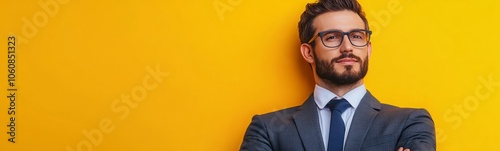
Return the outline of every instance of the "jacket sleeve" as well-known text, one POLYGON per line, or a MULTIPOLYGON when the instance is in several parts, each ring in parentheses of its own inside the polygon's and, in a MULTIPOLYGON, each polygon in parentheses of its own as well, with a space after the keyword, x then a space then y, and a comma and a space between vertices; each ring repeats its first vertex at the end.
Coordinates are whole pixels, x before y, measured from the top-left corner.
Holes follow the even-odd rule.
POLYGON ((256 116, 253 116, 252 120, 246 131, 242 144, 240 148, 240 151, 272 151, 272 147, 268 136, 265 124, 259 115, 254 115, 256 116))
POLYGON ((435 130, 434 123, 428 111, 424 109, 417 109, 409 113, 408 117, 405 122, 404 127, 399 139, 398 146, 401 146, 405 148, 409 148, 412 151, 436 151, 436 145, 435 130))

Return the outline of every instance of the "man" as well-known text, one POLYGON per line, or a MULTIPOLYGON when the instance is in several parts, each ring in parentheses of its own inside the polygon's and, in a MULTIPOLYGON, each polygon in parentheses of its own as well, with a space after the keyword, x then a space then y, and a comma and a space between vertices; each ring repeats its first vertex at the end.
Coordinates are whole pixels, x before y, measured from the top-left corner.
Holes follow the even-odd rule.
POLYGON ((368 69, 368 62, 371 52, 370 33, 368 22, 360 5, 356 0, 319 0, 319 2, 308 4, 299 21, 299 36, 302 43, 300 47, 302 57, 311 65, 316 85, 314 91, 302 105, 262 115, 255 115, 246 132, 240 150, 245 151, 378 151, 434 151, 436 147, 435 139, 434 124, 428 112, 424 109, 417 109, 401 108, 381 103, 365 89, 363 79, 368 69))

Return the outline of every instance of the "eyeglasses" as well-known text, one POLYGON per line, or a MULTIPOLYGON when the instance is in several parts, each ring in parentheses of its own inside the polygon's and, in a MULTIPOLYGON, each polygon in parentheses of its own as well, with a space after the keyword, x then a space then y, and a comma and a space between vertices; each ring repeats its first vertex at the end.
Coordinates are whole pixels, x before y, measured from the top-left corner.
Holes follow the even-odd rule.
POLYGON ((354 30, 347 32, 343 32, 339 30, 329 30, 320 32, 309 40, 308 45, 312 42, 319 36, 324 46, 330 48, 334 48, 338 47, 342 44, 344 39, 344 35, 347 35, 350 42, 353 46, 360 47, 366 46, 369 42, 370 40, 370 36, 372 32, 372 31, 369 30, 359 29, 358 30, 354 30))

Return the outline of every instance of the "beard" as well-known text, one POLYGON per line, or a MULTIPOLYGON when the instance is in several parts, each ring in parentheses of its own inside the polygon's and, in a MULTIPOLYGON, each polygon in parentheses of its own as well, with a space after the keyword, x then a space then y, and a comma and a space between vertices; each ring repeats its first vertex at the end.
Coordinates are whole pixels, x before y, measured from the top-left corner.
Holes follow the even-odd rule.
POLYGON ((364 78, 367 73, 368 69, 368 56, 363 60, 359 57, 351 53, 342 53, 342 55, 338 57, 334 58, 330 61, 324 60, 320 60, 315 54, 314 57, 316 64, 316 74, 328 84, 330 85, 332 84, 338 86, 344 86, 354 84, 360 80, 364 78), (335 70, 334 66, 337 61, 344 58, 353 58, 357 60, 360 65, 360 71, 354 71, 353 65, 348 65, 344 66, 345 71, 341 73, 335 70))

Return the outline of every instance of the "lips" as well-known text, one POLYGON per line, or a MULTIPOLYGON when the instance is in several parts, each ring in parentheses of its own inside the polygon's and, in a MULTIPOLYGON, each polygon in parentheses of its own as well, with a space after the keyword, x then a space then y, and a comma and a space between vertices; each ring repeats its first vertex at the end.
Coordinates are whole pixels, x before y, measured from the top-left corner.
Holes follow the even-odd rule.
POLYGON ((338 60, 337 59, 336 63, 349 63, 358 62, 358 60, 354 58, 343 58, 338 60))
POLYGON ((351 53, 342 53, 341 55, 331 60, 332 65, 334 63, 335 63, 343 65, 353 65, 358 63, 362 61, 361 58, 351 53))

